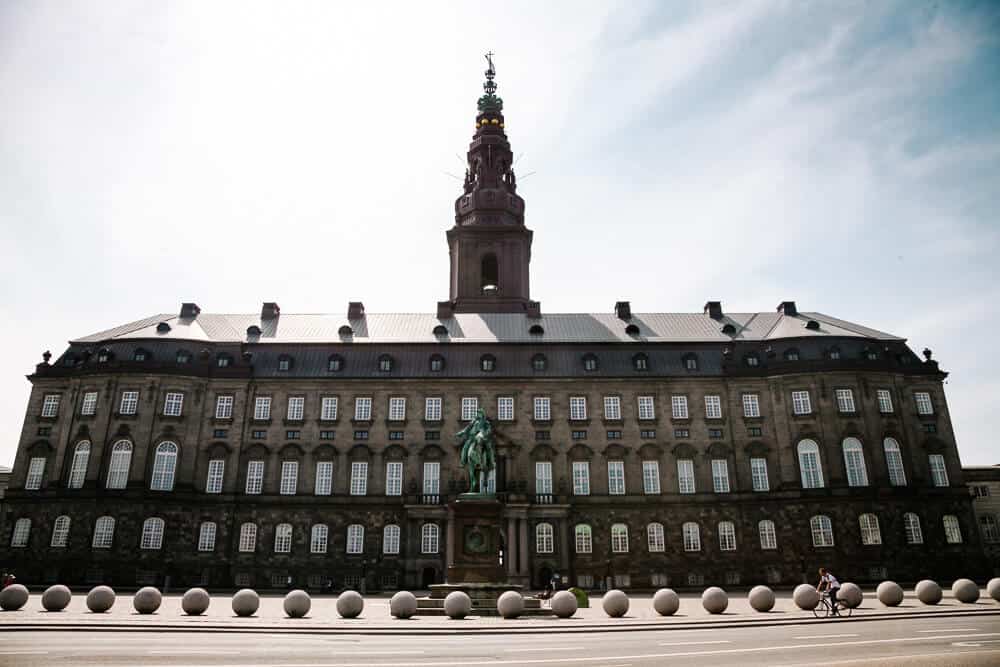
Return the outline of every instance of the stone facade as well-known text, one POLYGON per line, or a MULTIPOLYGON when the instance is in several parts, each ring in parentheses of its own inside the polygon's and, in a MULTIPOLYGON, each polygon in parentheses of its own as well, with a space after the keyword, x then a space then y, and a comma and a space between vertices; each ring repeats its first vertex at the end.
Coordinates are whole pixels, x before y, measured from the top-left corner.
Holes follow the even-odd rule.
POLYGON ((963 475, 973 499, 973 507, 983 545, 985 555, 992 575, 1000 575, 1000 466, 971 466, 963 469, 963 475))

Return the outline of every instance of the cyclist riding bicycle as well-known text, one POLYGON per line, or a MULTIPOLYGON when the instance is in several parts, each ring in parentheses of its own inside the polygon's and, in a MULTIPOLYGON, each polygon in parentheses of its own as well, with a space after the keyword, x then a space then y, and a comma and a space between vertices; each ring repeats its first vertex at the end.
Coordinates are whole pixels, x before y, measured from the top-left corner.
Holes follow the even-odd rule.
POLYGON ((834 575, 821 567, 819 570, 820 579, 816 588, 817 592, 823 593, 824 591, 828 591, 831 608, 834 615, 838 614, 838 606, 837 593, 841 585, 834 575))

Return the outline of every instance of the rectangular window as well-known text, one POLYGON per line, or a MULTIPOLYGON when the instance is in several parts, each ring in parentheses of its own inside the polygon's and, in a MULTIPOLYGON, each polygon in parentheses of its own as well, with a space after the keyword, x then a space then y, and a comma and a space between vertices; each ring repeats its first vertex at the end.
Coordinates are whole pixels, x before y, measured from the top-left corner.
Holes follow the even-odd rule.
POLYGON ((423 463, 423 494, 428 495, 438 495, 440 492, 440 462, 434 461, 428 461, 423 463))
POLYGON ((624 465, 623 461, 608 461, 608 487, 610 495, 625 495, 624 465))
POLYGON ((184 396, 182 393, 174 392, 168 392, 165 397, 163 411, 163 415, 168 416, 180 416, 182 413, 182 409, 184 396))
POLYGON ((589 462, 585 461, 575 461, 572 463, 573 483, 573 489, 574 495, 586 496, 590 494, 590 479, 589 462))
POLYGON ((389 421, 403 421, 406 417, 406 399, 403 397, 391 397, 389 400, 389 421))
POLYGON ((217 526, 214 522, 206 522, 201 525, 199 534, 198 551, 203 552, 209 552, 214 551, 216 538, 217 526))
POLYGON ((711 419, 718 419, 722 417, 721 402, 721 397, 717 395, 706 395, 704 398, 705 404, 706 418, 711 419))
POLYGON ((425 440, 430 441, 435 441, 440 440, 440 431, 425 431, 424 436, 425 440))
POLYGON ((645 440, 651 440, 656 438, 656 430, 640 430, 640 437, 645 440))
POLYGON ((653 495, 661 493, 660 480, 660 474, 658 461, 654 460, 648 460, 642 462, 643 476, 643 489, 645 494, 653 495))
POLYGON ((713 483, 713 489, 715 493, 726 493, 730 492, 730 486, 728 470, 728 463, 726 459, 712 459, 711 463, 713 483))
POLYGON ((764 434, 764 429, 758 426, 748 426, 747 429, 747 435, 753 438, 761 438, 764 434))
POLYGON ((233 415, 234 396, 230 395, 218 395, 216 402, 215 419, 231 419, 233 415))
POLYGON ((655 419, 654 398, 653 396, 639 396, 637 400, 638 404, 638 420, 651 420, 655 419))
POLYGON ((223 439, 228 437, 228 429, 213 429, 213 437, 216 438, 223 439))
POLYGON ((46 461, 46 457, 32 457, 29 462, 29 466, 24 485, 25 490, 39 490, 43 478, 46 461))
POLYGON ((587 412, 586 397, 575 396, 569 398, 570 416, 570 420, 579 421, 587 419, 587 412))
POLYGON ((514 398, 509 396, 507 397, 498 397, 497 402, 497 419, 500 421, 512 421, 514 418, 514 398))
POLYGON ((297 489, 298 471, 298 461, 283 461, 281 467, 280 485, 279 492, 282 495, 295 495, 297 489))
POLYGON ((41 417, 57 417, 61 396, 57 394, 48 394, 44 396, 41 412, 41 417))
POLYGON ((424 419, 427 421, 436 422, 442 420, 442 399, 439 397, 427 397, 425 400, 425 414, 424 419))
POLYGON ((678 429, 674 429, 674 438, 690 438, 690 430, 686 428, 680 428, 678 429))
POLYGON ((298 430, 286 430, 286 439, 293 440, 300 439, 302 433, 298 430))
POLYGON ((241 526, 238 550, 241 552, 246 553, 255 551, 257 531, 257 525, 246 523, 241 526))
POLYGON ((260 460, 253 460, 248 462, 245 493, 251 495, 257 495, 262 493, 263 476, 264 468, 264 461, 260 460))
POLYGON ((262 439, 266 439, 267 435, 267 430, 252 430, 251 435, 252 439, 256 439, 258 440, 262 439))
POLYGON ((461 421, 470 421, 475 418, 478 410, 478 398, 474 397, 463 397, 461 400, 461 421))
POLYGON ((547 430, 540 430, 535 432, 535 441, 547 441, 551 439, 551 432, 547 430))
POLYGON ((122 391, 119 412, 122 415, 132 415, 136 414, 138 405, 139 391, 122 391))
POLYGON ((535 464, 535 493, 539 495, 548 495, 552 494, 552 463, 548 461, 537 461, 535 464))
POLYGON ((535 397, 533 401, 533 418, 537 421, 551 421, 551 403, 549 397, 535 397))
POLYGON ((837 389, 835 392, 839 413, 852 413, 856 412, 853 391, 850 389, 837 389))
POLYGON ((404 440, 405 432, 403 431, 393 430, 388 432, 388 439, 391 441, 400 441, 404 440))
POLYGON ((353 438, 356 440, 369 440, 369 430, 355 430, 353 433, 353 438))
POLYGON ((319 433, 319 440, 335 440, 335 431, 329 430, 320 430, 319 433))
POLYGON ((606 396, 603 398, 604 408, 604 419, 616 421, 621 419, 621 406, 620 397, 616 396, 606 396))
POLYGON ((767 470, 767 463, 765 458, 755 458, 750 458, 750 462, 752 481, 752 487, 754 492, 764 492, 769 490, 769 482, 767 470))
POLYGON ((606 436, 608 440, 620 440, 623 436, 623 432, 620 430, 606 430, 606 436))
POLYGON ((320 461, 316 463, 315 474, 314 495, 331 495, 333 482, 333 462, 329 461, 320 461))
POLYGON ((320 419, 323 421, 335 421, 338 417, 338 397, 334 396, 325 396, 321 398, 321 408, 320 419))
POLYGON ((367 486, 368 462, 352 462, 351 466, 350 495, 363 496, 367 494, 367 486))
POLYGON ((914 397, 918 414, 923 415, 930 415, 934 414, 933 406, 929 392, 915 392, 914 397))
POLYGON ((371 407, 372 409, 372 399, 369 397, 355 397, 355 410, 354 419, 357 421, 370 421, 372 416, 371 407))
POLYGON ((893 405, 890 391, 885 389, 877 389, 877 400, 880 413, 885 414, 891 414, 893 411, 893 405))
POLYGON ((672 417, 675 419, 688 419, 689 417, 687 398, 686 396, 672 396, 671 401, 672 417))
POLYGON ((86 392, 83 397, 80 414, 86 416, 95 414, 98 395, 98 392, 86 392))
POLYGON ((793 413, 797 415, 807 415, 812 412, 810 396, 808 391, 792 391, 792 397, 793 413))
POLYGON ((289 397, 288 399, 286 415, 286 419, 290 421, 300 421, 304 419, 304 408, 305 398, 301 396, 296 396, 294 397, 289 397))
POLYGON ((742 394, 742 400, 744 417, 751 418, 756 418, 760 417, 759 398, 757 394, 742 394))
POLYGON ((708 431, 708 437, 711 439, 723 439, 724 435, 723 429, 714 428, 710 428, 708 431))
POLYGON ((678 483, 678 489, 680 494, 691 494, 695 493, 695 481, 693 461, 689 459, 680 459, 677 461, 678 483))
POLYGON ((937 487, 945 487, 949 486, 949 481, 944 459, 943 455, 937 454, 933 454, 928 456, 929 462, 929 466, 933 485, 937 487))
POLYGON ((214 459, 209 461, 207 471, 205 493, 217 494, 222 492, 223 487, 225 463, 225 459, 214 459))
POLYGON ((400 496, 402 491, 402 486, 403 466, 402 462, 396 461, 391 461, 386 463, 386 473, 385 492, 387 496, 400 496))
POLYGON ((254 411, 254 420, 266 420, 270 419, 271 409, 271 397, 267 396, 260 396, 255 398, 254 411))
POLYGON ((571 430, 571 440, 587 440, 587 430, 571 430))
MULTIPOLYGON (((353 524, 348 527, 347 544, 346 550, 348 554, 362 554, 364 545, 364 527, 357 524, 353 524)), ((345 584, 346 586, 346 577, 345 584)))

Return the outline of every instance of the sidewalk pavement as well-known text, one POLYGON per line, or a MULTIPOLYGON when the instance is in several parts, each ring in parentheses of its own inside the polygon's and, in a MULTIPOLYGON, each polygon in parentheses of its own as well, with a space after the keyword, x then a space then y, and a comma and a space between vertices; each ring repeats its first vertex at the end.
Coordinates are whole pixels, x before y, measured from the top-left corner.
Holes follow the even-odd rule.
POLYGON ((46 612, 40 604, 41 593, 33 593, 20 611, 0 612, 0 632, 15 630, 158 630, 228 632, 288 632, 366 634, 462 633, 612 631, 662 629, 698 629, 808 623, 845 622, 913 617, 1000 614, 1000 604, 988 597, 983 589, 978 603, 964 604, 953 599, 948 590, 939 605, 923 605, 910 590, 899 607, 886 607, 877 601, 874 590, 864 590, 864 600, 849 619, 817 619, 811 611, 804 611, 795 606, 790 591, 777 592, 775 609, 766 613, 755 612, 749 605, 745 592, 730 593, 728 610, 715 616, 705 611, 698 594, 682 594, 679 612, 669 617, 659 616, 652 607, 652 596, 648 594, 630 595, 630 612, 623 618, 610 618, 603 612, 600 595, 591 596, 589 608, 579 609, 572 618, 536 617, 505 619, 494 616, 453 620, 445 617, 419 616, 406 620, 394 619, 389 612, 389 595, 367 595, 363 614, 357 619, 343 619, 336 613, 336 596, 313 596, 310 614, 304 618, 294 619, 284 616, 282 595, 262 595, 257 613, 251 617, 236 617, 232 611, 230 594, 214 594, 207 613, 197 617, 185 615, 181 609, 181 594, 166 595, 158 612, 150 615, 139 615, 132 607, 132 593, 120 594, 110 612, 95 615, 86 608, 84 593, 76 593, 64 612, 46 612))

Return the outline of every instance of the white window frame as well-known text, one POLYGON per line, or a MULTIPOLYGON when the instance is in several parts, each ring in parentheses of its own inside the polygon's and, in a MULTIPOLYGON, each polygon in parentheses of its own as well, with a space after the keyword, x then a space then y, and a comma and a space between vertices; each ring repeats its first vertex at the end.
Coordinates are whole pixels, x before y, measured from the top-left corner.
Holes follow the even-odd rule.
POLYGON ((611 535, 612 553, 629 553, 629 545, 628 528, 626 524, 620 523, 616 523, 611 526, 611 535))
POLYGON ((52 418, 57 417, 61 400, 61 394, 44 394, 41 412, 41 417, 48 418, 52 418))
POLYGON ((511 396, 501 396, 497 398, 497 420, 509 422, 514 420, 514 398, 511 396))
POLYGON ((350 524, 347 529, 346 554, 362 554, 364 550, 364 526, 360 524, 350 524))
POLYGON ((179 448, 175 442, 163 441, 155 449, 153 466, 150 481, 150 490, 157 491, 172 491, 174 486, 177 462, 179 457, 179 448))
POLYGON ((842 448, 848 485, 852 487, 865 487, 869 485, 866 467, 863 447, 857 438, 849 437, 842 442, 842 448))
POLYGON ((929 392, 921 391, 913 394, 918 415, 933 415, 934 413, 933 401, 929 392))
POLYGON ((704 400, 705 406, 706 418, 711 419, 722 419, 722 412, 721 397, 718 395, 705 395, 704 400))
POLYGON ((163 519, 158 517, 149 517, 143 523, 140 542, 140 550, 158 550, 162 549, 162 545, 165 525, 163 519))
POLYGON ((293 529, 290 523, 280 523, 275 527, 274 545, 273 549, 274 553, 291 553, 293 529))
POLYGON ((351 496, 363 496, 367 495, 368 468, 368 462, 362 461, 355 461, 351 463, 350 487, 349 491, 351 496))
POLYGON ((535 493, 539 495, 551 495, 553 491, 552 466, 551 461, 535 461, 535 493))
POLYGON ((733 522, 729 521, 720 521, 718 525, 719 546, 721 551, 736 551, 736 543, 735 526, 733 522))
POLYGON ((423 494, 428 495, 438 495, 440 492, 440 461, 425 461, 423 464, 423 480, 422 482, 423 494))
POLYGON ((688 404, 686 395, 671 395, 671 413, 673 419, 689 419, 689 415, 688 404))
POLYGON ((357 421, 364 422, 371 421, 372 417, 372 397, 354 397, 354 420, 357 421))
POLYGON ((10 544, 11 548, 23 548, 27 547, 29 543, 32 524, 32 519, 25 517, 20 517, 15 523, 11 536, 11 540, 10 544))
POLYGON ((535 421, 551 421, 551 399, 547 396, 536 396, 533 400, 533 417, 535 421))
POLYGON ((859 516, 859 526, 862 544, 867 545, 881 545, 882 542, 878 517, 872 513, 864 513, 859 516))
POLYGON ((461 421, 470 421, 476 418, 479 407, 478 397, 462 397, 461 402, 461 421))
POLYGON ((821 488, 825 487, 819 447, 815 441, 808 439, 804 439, 797 444, 797 452, 802 484, 802 488, 821 488))
POLYGON ((651 495, 657 495, 661 493, 660 472, 658 460, 645 460, 642 462, 643 478, 643 488, 644 494, 651 495))
POLYGON ((82 488, 84 484, 89 463, 89 459, 92 447, 90 441, 81 441, 75 446, 67 482, 67 488, 72 489, 78 489, 82 488))
POLYGON ((98 391, 89 391, 84 393, 81 405, 80 414, 84 416, 91 416, 96 414, 96 410, 98 398, 98 391))
POLYGON ((577 524, 574 528, 575 553, 580 554, 590 554, 593 550, 592 528, 587 524, 577 524))
POLYGON ((769 491, 769 480, 767 466, 767 461, 765 457, 752 457, 750 461, 752 488, 754 492, 765 492, 769 491))
POLYGON ((946 515, 942 517, 942 523, 944 531, 946 543, 951 544, 959 544, 963 543, 963 538, 960 524, 956 515, 946 515))
POLYGON ((683 547, 685 552, 701 552, 700 531, 699 523, 694 522, 686 522, 682 524, 682 537, 683 547))
POLYGON ((332 495, 333 488, 334 466, 332 461, 318 461, 315 466, 314 495, 321 496, 327 496, 332 495))
POLYGON ((50 543, 50 548, 65 548, 68 544, 69 531, 71 526, 71 518, 65 514, 57 517, 53 523, 52 533, 50 543))
POLYGON ((621 401, 620 396, 604 396, 603 401, 604 419, 611 421, 618 421, 622 419, 621 408, 621 401))
POLYGON ((206 481, 205 492, 211 494, 217 494, 222 493, 224 481, 225 467, 225 459, 211 459, 208 463, 206 475, 206 481))
POLYGON ((731 489, 730 484, 728 464, 728 459, 711 459, 711 464, 713 484, 713 491, 716 493, 729 493, 731 489))
POLYGON ((264 460, 256 459, 247 462, 247 469, 245 489, 245 494, 250 495, 261 495, 263 488, 264 467, 265 463, 264 460))
POLYGON ((164 399, 163 412, 163 416, 173 416, 178 417, 182 415, 184 399, 184 394, 180 392, 167 392, 164 399))
POLYGON ((119 407, 119 415, 133 415, 137 413, 139 398, 139 391, 135 390, 126 390, 121 392, 121 397, 119 407))
POLYGON ((933 486, 938 487, 949 487, 949 481, 946 464, 943 455, 939 454, 929 454, 928 459, 929 469, 933 486))
POLYGON ((744 393, 742 397, 743 413, 745 418, 759 418, 761 415, 759 401, 759 395, 755 393, 744 393))
POLYGON ((554 532, 552 524, 545 522, 536 523, 535 530, 535 552, 538 554, 550 554, 554 553, 554 532))
POLYGON ((389 421, 400 422, 406 419, 406 397, 390 397, 388 407, 388 417, 389 421))
POLYGON ((898 487, 906 486, 907 484, 905 469, 902 456, 901 448, 898 442, 893 437, 888 437, 883 440, 883 448, 886 462, 890 485, 898 487))
POLYGON ((569 419, 573 421, 582 421, 587 419, 587 400, 585 396, 571 396, 569 399, 569 419))
POLYGON ((287 400, 286 415, 286 419, 289 421, 301 421, 304 419, 305 411, 305 396, 289 396, 287 400))
POLYGON ((768 519, 765 519, 758 522, 758 532, 761 550, 777 550, 776 535, 776 530, 774 522, 768 519))
POLYGON ((609 495, 625 495, 625 489, 624 462, 619 460, 612 460, 607 462, 608 476, 608 489, 609 495))
POLYGON ((655 401, 654 396, 649 395, 637 396, 638 419, 644 421, 650 421, 655 419, 655 401))
POLYGON ((47 458, 43 457, 34 457, 30 458, 28 468, 25 479, 24 486, 24 490, 40 490, 44 474, 47 458))
POLYGON ((812 543, 814 548, 833 547, 835 543, 831 521, 829 517, 825 515, 815 515, 810 518, 810 528, 812 536, 812 543))
POLYGON ((107 515, 96 518, 92 542, 92 548, 99 549, 110 549, 113 543, 116 522, 114 518, 107 515))
POLYGON ((216 400, 215 417, 217 419, 231 419, 233 414, 234 402, 234 395, 223 394, 225 395, 218 395, 216 400))
POLYGON ((894 411, 892 396, 890 391, 886 389, 877 389, 876 393, 879 410, 881 414, 892 414, 894 411))
POLYGON ((793 409, 793 414, 798 415, 808 415, 812 413, 811 398, 809 390, 798 390, 791 392, 792 405, 793 409))
POLYGON ((425 400, 425 407, 424 420, 431 422, 437 422, 442 420, 442 397, 427 397, 425 400))
POLYGON ((665 537, 664 526, 660 523, 654 522, 647 525, 647 544, 649 552, 654 553, 660 553, 665 552, 665 537))
POLYGON ((321 408, 320 421, 333 421, 337 420, 338 416, 339 401, 337 396, 323 396, 321 399, 321 408))
POLYGON ((400 461, 386 461, 386 471, 385 492, 386 496, 401 496, 403 485, 403 463, 400 461))
POLYGON ((590 496, 590 465, 589 461, 572 461, 573 489, 574 495, 581 496, 590 496))
POLYGON ((254 404, 254 420, 261 421, 270 419, 271 413, 271 402, 272 400, 270 396, 256 396, 254 404))
POLYGON ((298 486, 299 462, 296 460, 283 460, 281 463, 280 474, 279 495, 296 495, 298 486))
POLYGON ((129 477, 131 460, 134 447, 130 441, 124 439, 115 442, 111 450, 111 455, 109 459, 108 473, 105 483, 105 489, 126 489, 129 477))
POLYGON ((327 524, 318 523, 312 526, 310 532, 310 553, 315 554, 325 554, 328 552, 329 538, 329 528, 327 524))
POLYGON ((856 407, 853 390, 849 388, 835 389, 835 395, 838 408, 838 412, 843 414, 856 412, 856 407))
POLYGON ((217 525, 215 522, 207 521, 201 523, 199 527, 199 535, 197 549, 200 552, 213 552, 215 549, 215 545, 217 533, 217 525))
POLYGON ((398 555, 400 552, 400 541, 401 533, 400 526, 396 524, 389 524, 383 527, 383 554, 390 555, 398 555))
POLYGON ((437 523, 429 522, 421 525, 421 554, 437 554, 439 551, 439 541, 440 529, 437 523))
POLYGON ((252 553, 256 551, 256 545, 258 529, 256 523, 247 522, 242 524, 241 523, 238 546, 239 553, 252 553))
POLYGON ((696 493, 696 482, 694 470, 694 463, 692 459, 677 459, 678 492, 682 494, 692 494, 696 493))

